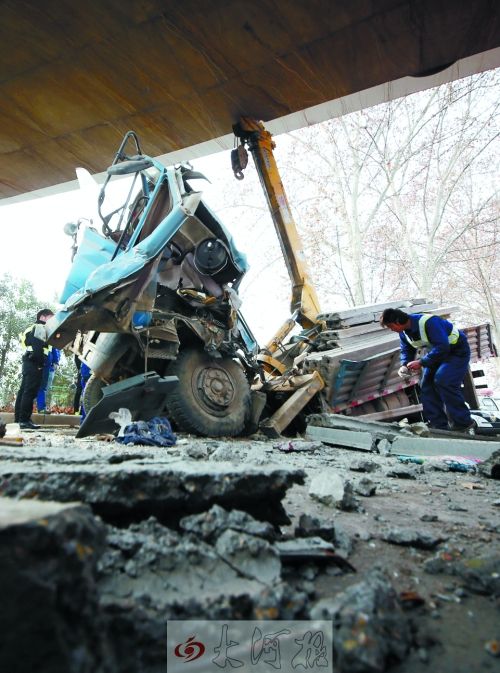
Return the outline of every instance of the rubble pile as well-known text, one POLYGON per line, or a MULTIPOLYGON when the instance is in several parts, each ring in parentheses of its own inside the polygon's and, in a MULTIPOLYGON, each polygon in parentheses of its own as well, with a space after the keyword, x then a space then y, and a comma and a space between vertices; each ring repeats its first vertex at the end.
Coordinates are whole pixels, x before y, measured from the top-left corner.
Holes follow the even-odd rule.
MULTIPOLYGON (((284 445, 257 437, 233 442, 185 437, 173 448, 135 446, 133 451, 94 440, 78 440, 39 432, 20 447, 2 447, 0 470, 0 576, 4 599, 0 620, 5 637, 0 648, 0 669, 15 673, 29 669, 73 673, 159 673, 165 669, 166 620, 297 620, 326 619, 333 624, 332 662, 339 673, 388 671, 394 666, 398 673, 418 673, 422 664, 438 664, 442 673, 451 673, 458 655, 471 670, 478 670, 493 657, 498 634, 500 508, 494 442, 485 469, 459 474, 444 463, 405 464, 390 452, 357 453, 317 441, 290 440, 284 445), (458 635, 470 626, 472 641, 465 647, 458 635)), ((367 434, 379 433, 378 424, 368 425, 367 434)), ((394 427, 385 426, 387 433, 397 435, 394 427)))

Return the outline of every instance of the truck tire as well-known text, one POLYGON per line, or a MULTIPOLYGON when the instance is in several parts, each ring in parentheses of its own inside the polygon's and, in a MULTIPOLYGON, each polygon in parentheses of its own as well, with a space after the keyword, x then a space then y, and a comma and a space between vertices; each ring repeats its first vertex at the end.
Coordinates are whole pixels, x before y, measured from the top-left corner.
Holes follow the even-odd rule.
POLYGON ((202 351, 194 349, 187 349, 180 352, 178 358, 171 363, 167 373, 178 377, 179 382, 167 396, 166 403, 170 419, 175 422, 179 430, 212 437, 227 436, 236 436, 241 433, 250 417, 251 407, 250 388, 243 370, 239 364, 230 358, 214 358, 202 351))
POLYGON ((101 400, 103 396, 102 390, 106 383, 92 374, 86 383, 82 398, 84 410, 86 414, 101 400))

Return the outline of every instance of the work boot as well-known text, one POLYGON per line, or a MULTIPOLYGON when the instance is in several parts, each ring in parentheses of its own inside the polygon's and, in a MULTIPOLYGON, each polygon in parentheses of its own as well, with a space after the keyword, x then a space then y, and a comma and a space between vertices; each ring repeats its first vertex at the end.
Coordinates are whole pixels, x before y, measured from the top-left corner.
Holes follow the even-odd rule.
POLYGON ((20 429, 29 430, 35 430, 40 429, 41 426, 33 423, 30 419, 29 421, 19 423, 20 429))
POLYGON ((454 424, 453 428, 452 428, 454 432, 458 432, 473 436, 476 434, 476 430, 478 426, 476 421, 475 420, 471 420, 470 424, 466 426, 455 426, 454 424))

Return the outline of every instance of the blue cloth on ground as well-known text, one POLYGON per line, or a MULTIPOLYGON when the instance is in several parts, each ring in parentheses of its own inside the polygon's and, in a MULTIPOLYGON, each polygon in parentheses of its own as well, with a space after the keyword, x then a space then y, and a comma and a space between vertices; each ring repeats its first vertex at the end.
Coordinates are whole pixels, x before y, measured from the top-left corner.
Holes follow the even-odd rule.
POLYGON ((477 465, 483 461, 478 458, 446 455, 438 456, 411 456, 399 455, 398 460, 404 463, 414 463, 419 464, 430 463, 432 466, 432 462, 446 464, 448 467, 449 471, 458 472, 470 472, 475 473, 477 470, 477 465))
POLYGON ((140 444, 154 446, 172 446, 176 444, 176 436, 173 432, 169 420, 165 417, 155 417, 148 421, 139 421, 131 423, 124 428, 124 434, 115 438, 117 442, 124 444, 140 444))

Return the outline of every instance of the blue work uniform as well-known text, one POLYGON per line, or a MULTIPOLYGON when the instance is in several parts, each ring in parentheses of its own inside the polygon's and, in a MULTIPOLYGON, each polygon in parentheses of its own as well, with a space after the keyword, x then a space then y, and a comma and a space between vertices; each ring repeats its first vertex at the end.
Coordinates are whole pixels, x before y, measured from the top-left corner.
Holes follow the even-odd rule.
MULTIPOLYGON (((83 395, 85 388, 87 383, 92 373, 92 372, 89 366, 83 362, 81 362, 80 367, 80 373, 81 391, 83 395)), ((80 410, 82 422, 86 415, 86 412, 83 403, 80 410)))
POLYGON ((60 361, 61 355, 61 351, 49 345, 49 350, 47 358, 44 365, 41 384, 36 397, 36 403, 38 412, 46 411, 47 396, 52 387, 54 377, 56 368, 60 361))
POLYGON ((410 314, 411 327, 400 334, 401 362, 403 366, 416 359, 417 348, 425 347, 428 351, 420 359, 423 369, 421 383, 421 400, 425 419, 435 428, 448 429, 450 421, 453 428, 460 429, 468 427, 472 422, 470 411, 465 403, 461 387, 469 366, 470 356, 470 348, 465 333, 459 330, 449 321, 439 317, 422 314, 410 314))

